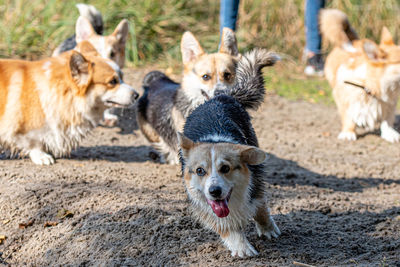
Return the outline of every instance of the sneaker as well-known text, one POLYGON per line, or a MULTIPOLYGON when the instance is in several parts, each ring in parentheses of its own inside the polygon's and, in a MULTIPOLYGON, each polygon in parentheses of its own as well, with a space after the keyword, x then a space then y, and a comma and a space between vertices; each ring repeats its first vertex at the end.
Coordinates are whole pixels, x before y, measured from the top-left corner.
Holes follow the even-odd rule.
POLYGON ((306 60, 306 68, 304 69, 304 73, 308 76, 323 76, 324 74, 324 70, 323 72, 324 66, 324 62, 321 54, 316 54, 306 60))

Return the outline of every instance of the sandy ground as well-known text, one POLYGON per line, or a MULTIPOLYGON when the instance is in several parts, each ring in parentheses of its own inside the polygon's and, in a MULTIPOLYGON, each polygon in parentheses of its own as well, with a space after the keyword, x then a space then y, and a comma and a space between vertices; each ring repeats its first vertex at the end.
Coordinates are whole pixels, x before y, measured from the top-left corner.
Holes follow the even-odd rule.
MULTIPOLYGON (((243 259, 232 258, 215 233, 208 231, 193 220, 189 213, 186 195, 178 166, 160 165, 149 158, 150 148, 138 129, 132 112, 124 111, 120 128, 106 128, 98 127, 69 158, 58 159, 55 165, 48 167, 35 166, 27 159, 9 160, 0 155, 0 236, 5 235, 7 239, 0 244, 0 265, 23 266, 93 266, 175 266, 179 265, 218 266, 290 266, 295 261, 318 266, 350 265, 369 266, 400 266, 400 144, 387 143, 374 134, 364 135, 356 142, 341 142, 336 139, 340 125, 335 108, 303 102, 293 102, 269 94, 262 109, 255 113, 253 122, 261 147, 270 154, 268 162, 268 190, 272 211, 282 232, 279 238, 272 241, 257 237, 254 226, 251 222, 246 230, 249 240, 261 254, 256 257, 243 259), (45 228, 45 223, 54 225, 45 228)), ((137 86, 144 71, 129 71, 126 79, 137 86)))

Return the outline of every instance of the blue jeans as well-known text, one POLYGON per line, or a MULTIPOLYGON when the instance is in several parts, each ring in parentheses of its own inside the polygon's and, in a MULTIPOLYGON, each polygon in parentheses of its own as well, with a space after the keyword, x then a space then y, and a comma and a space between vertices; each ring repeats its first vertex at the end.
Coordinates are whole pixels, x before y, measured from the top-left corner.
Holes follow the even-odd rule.
POLYGON ((305 14, 304 19, 305 17, 306 43, 306 50, 320 55, 321 51, 321 35, 319 29, 319 23, 318 16, 320 9, 325 6, 325 0, 306 0, 305 9, 305 14))
POLYGON ((239 1, 240 0, 221 0, 220 3, 220 33, 222 33, 222 28, 227 27, 235 31, 236 27, 236 22, 238 13, 239 1))

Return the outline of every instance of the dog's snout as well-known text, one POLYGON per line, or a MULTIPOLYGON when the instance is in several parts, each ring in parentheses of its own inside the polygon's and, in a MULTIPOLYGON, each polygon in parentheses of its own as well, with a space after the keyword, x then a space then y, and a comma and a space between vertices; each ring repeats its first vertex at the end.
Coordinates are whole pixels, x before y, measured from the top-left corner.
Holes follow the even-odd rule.
POLYGON ((222 192, 222 188, 219 186, 212 186, 209 188, 209 192, 211 196, 216 197, 220 197, 222 192))

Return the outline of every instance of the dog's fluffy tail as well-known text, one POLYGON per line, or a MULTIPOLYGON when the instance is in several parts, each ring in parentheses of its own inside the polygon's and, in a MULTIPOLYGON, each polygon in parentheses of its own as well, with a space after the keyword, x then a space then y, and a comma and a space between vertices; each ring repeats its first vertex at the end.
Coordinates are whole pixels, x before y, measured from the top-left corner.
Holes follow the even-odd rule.
POLYGON ((348 19, 347 15, 343 12, 339 10, 335 9, 322 9, 319 15, 320 25, 320 29, 323 36, 331 43, 335 46, 344 48, 345 49, 352 46, 352 41, 359 39, 357 34, 355 30, 351 26, 348 19))
POLYGON ((102 35, 103 33, 104 27, 103 22, 102 15, 99 10, 97 10, 94 6, 86 4, 80 3, 76 4, 76 6, 78 9, 81 16, 84 17, 89 20, 97 34, 102 35))
POLYGON ((215 94, 224 94, 232 96, 246 109, 251 109, 256 110, 262 103, 264 101, 265 91, 262 69, 267 66, 272 66, 280 59, 279 55, 273 52, 269 52, 265 49, 257 48, 243 55, 238 62, 236 73, 236 85, 231 89, 218 92, 215 94))

